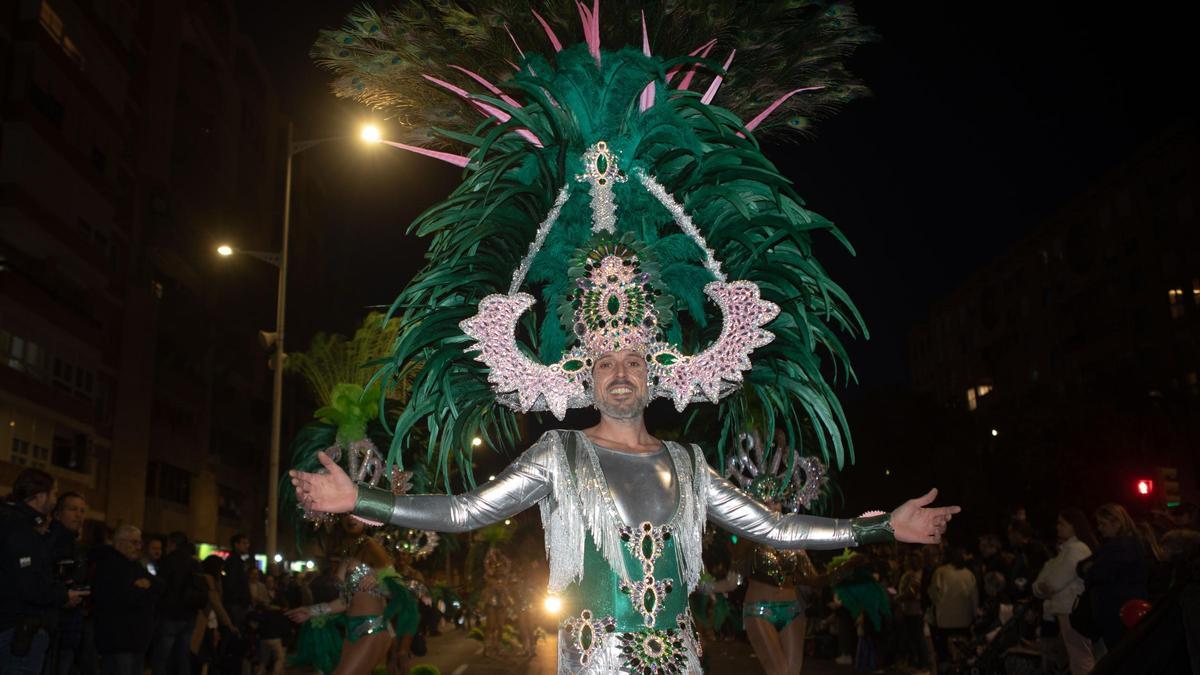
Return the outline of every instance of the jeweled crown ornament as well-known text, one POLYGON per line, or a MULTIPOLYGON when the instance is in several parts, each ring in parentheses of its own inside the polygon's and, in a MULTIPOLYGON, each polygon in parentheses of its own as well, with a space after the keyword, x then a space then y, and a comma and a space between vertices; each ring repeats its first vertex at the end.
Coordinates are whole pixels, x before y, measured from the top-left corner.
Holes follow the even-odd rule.
MULTIPOLYGON (((761 298, 758 286, 750 281, 727 282, 713 253, 685 211, 651 176, 639 171, 638 178, 652 196, 666 208, 706 256, 706 267, 719 279, 705 286, 705 292, 722 311, 724 325, 716 342, 696 355, 684 355, 679 347, 657 338, 659 330, 653 297, 662 293, 632 247, 609 241, 602 236, 583 256, 583 272, 567 300, 572 306, 571 331, 579 345, 550 367, 536 362, 519 351, 514 333, 521 314, 533 304, 532 296, 517 291, 529 262, 518 265, 508 296, 490 295, 481 300, 477 315, 460 323, 463 332, 477 342, 467 351, 479 351, 476 358, 489 366, 489 379, 501 401, 523 412, 548 410, 561 420, 568 408, 590 405, 591 367, 596 358, 613 351, 634 350, 648 358, 651 396, 670 398, 680 412, 693 400, 707 400, 714 403, 737 388, 743 371, 751 369, 750 354, 775 338, 764 326, 779 314, 778 306, 761 298)), ((593 232, 612 232, 616 210, 611 185, 624 179, 616 157, 602 140, 593 145, 581 159, 588 172, 579 177, 590 184, 593 232)), ((540 252, 536 242, 545 238, 541 228, 525 259, 530 260, 540 252)), ((548 219, 543 225, 546 233, 556 224, 548 219)))

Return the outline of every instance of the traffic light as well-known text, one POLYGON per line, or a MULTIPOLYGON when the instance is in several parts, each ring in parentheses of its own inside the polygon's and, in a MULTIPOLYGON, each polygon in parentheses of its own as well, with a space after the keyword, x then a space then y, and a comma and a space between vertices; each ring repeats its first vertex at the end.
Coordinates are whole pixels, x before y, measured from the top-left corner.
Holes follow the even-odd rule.
POLYGON ((1140 497, 1147 498, 1151 496, 1154 490, 1154 481, 1146 478, 1138 478, 1135 483, 1135 492, 1140 497))

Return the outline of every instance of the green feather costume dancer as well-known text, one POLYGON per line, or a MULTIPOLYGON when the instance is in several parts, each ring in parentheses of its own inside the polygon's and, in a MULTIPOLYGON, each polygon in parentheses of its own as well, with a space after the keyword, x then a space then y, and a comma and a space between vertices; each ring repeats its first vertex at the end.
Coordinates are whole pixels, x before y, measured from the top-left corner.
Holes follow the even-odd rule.
POLYGON ((779 548, 839 548, 875 541, 938 541, 954 508, 932 509, 933 492, 890 513, 846 520, 772 512, 713 470, 698 446, 656 440, 645 428, 643 410, 657 396, 712 428, 718 468, 728 445, 754 420, 768 437, 783 428, 792 448, 807 436, 821 455, 841 463, 851 446, 842 409, 821 371, 823 353, 847 376, 851 373, 837 332, 863 333, 857 311, 813 257, 811 236, 820 231, 842 239, 832 224, 810 211, 758 146, 754 133, 804 131, 809 120, 861 92, 840 59, 867 36, 845 5, 800 1, 756 3, 753 10, 708 2, 611 3, 592 3, 549 1, 532 12, 524 2, 407 2, 385 17, 366 9, 352 15, 344 30, 323 32, 315 56, 336 73, 335 92, 391 111, 403 122, 404 134, 388 144, 464 167, 464 185, 413 223, 412 230, 429 237, 428 262, 391 308, 403 323, 394 350, 375 380, 386 390, 414 363, 420 363, 409 404, 394 421, 389 463, 422 454, 448 489, 452 462, 471 486, 470 438, 480 434, 495 448, 517 442, 518 414, 547 411, 561 420, 569 408, 596 406, 601 422, 585 431, 550 430, 494 479, 462 495, 401 495, 357 485, 324 456, 325 473, 292 472, 298 497, 306 507, 421 529, 461 532, 493 524, 536 504, 541 511, 550 566, 549 591, 560 595, 566 616, 558 632, 559 673, 699 673, 701 656, 686 599, 702 577, 701 536, 708 520, 744 538, 779 548), (576 33, 577 16, 584 42, 568 47, 562 37, 576 33), (549 47, 546 56, 528 51, 534 44, 549 47))
MULTIPOLYGON (((319 471, 318 453, 324 452, 365 486, 387 485, 396 495, 408 490, 411 473, 394 469, 388 474, 377 444, 386 441, 387 434, 377 420, 379 389, 364 390, 372 371, 364 366, 384 353, 395 332, 395 322, 383 323, 378 315, 372 315, 350 341, 338 336, 317 335, 308 353, 294 354, 289 368, 302 374, 321 406, 313 415, 317 420, 303 427, 292 442, 292 466, 297 470, 319 471)), ((342 660, 344 638, 352 644, 360 637, 384 630, 401 638, 415 635, 419 616, 410 581, 398 574, 384 552, 389 548, 383 541, 407 541, 407 533, 384 531, 353 538, 343 550, 332 551, 343 558, 353 549, 364 550, 362 539, 372 535, 378 545, 369 547, 378 553, 374 569, 348 571, 347 576, 370 574, 376 583, 373 593, 386 601, 379 617, 348 616, 340 611, 331 611, 328 601, 304 609, 304 618, 289 666, 309 666, 323 673, 332 673, 342 660)), ((294 514, 297 544, 302 546, 315 530, 322 535, 324 549, 331 550, 333 541, 344 539, 346 525, 330 514, 303 509, 290 489, 280 492, 283 512, 294 514)), ((342 605, 349 605, 351 594, 344 591, 342 605)))

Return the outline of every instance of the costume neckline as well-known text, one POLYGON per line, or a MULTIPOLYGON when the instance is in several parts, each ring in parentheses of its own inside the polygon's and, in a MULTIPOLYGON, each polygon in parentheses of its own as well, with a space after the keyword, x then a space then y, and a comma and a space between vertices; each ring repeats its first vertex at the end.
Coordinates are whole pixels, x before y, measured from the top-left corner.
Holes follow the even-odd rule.
MULTIPOLYGON (((637 527, 640 523, 626 523, 617 507, 606 477, 599 463, 596 451, 597 446, 585 432, 579 430, 577 433, 582 436, 590 450, 589 457, 596 475, 599 489, 614 521, 629 527, 637 527)), ((674 452, 669 452, 675 479, 675 506, 672 515, 663 523, 651 523, 656 526, 668 525, 673 528, 682 511, 684 498, 684 493, 681 480, 682 472, 674 452)), ((662 441, 662 451, 668 450, 668 442, 662 441)), ((604 448, 612 452, 622 452, 604 448)))

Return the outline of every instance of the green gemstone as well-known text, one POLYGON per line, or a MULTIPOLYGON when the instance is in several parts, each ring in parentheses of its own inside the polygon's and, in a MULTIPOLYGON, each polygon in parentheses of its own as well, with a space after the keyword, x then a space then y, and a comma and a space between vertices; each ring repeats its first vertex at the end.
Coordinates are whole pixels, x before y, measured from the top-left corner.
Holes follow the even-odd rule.
POLYGON ((650 535, 644 535, 641 540, 641 550, 644 559, 649 559, 653 556, 655 547, 653 539, 650 535))
POLYGON ((677 361, 677 357, 670 353, 665 352, 654 355, 654 361, 660 365, 667 366, 673 365, 677 361))
POLYGON ((582 369, 584 364, 583 364, 582 360, 576 359, 565 361, 561 369, 567 372, 575 372, 582 369))
POLYGON ((610 315, 615 315, 619 312, 620 308, 620 301, 616 295, 612 295, 608 297, 607 305, 607 309, 610 315))
POLYGON ((646 612, 653 612, 657 601, 656 595, 654 589, 647 589, 643 596, 643 605, 646 612))
POLYGON ((596 160, 595 167, 597 172, 601 174, 606 173, 608 166, 607 159, 605 155, 599 155, 596 160))
POLYGON ((588 650, 591 646, 593 638, 593 632, 590 625, 584 625, 580 632, 580 644, 583 650, 588 650))

